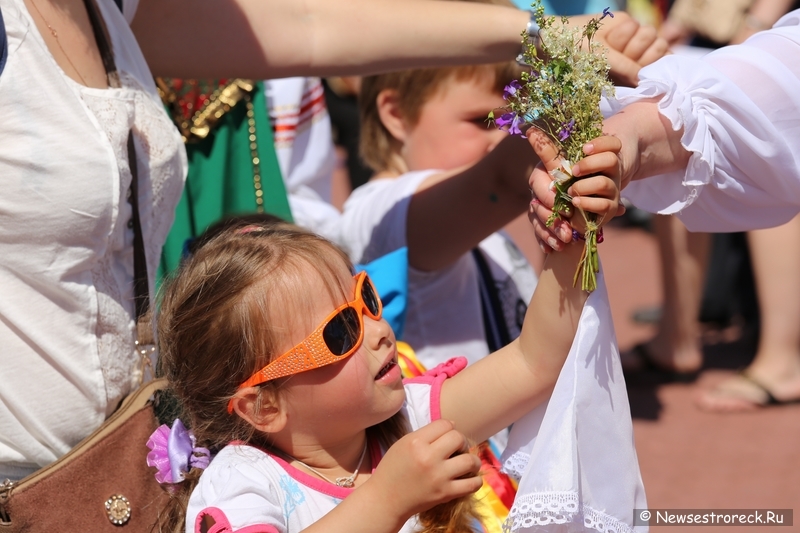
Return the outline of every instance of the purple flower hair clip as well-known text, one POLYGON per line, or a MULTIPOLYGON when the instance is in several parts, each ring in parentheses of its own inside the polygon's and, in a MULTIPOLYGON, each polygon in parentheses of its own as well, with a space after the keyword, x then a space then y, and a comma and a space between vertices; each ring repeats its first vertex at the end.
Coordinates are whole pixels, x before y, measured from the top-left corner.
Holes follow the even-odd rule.
POLYGON ((203 447, 196 447, 196 439, 191 430, 187 430, 180 419, 175 419, 171 429, 165 424, 160 426, 151 435, 146 444, 150 451, 147 456, 147 465, 158 469, 155 478, 160 484, 173 484, 182 482, 185 478, 185 474, 192 468, 206 469, 211 459, 211 455, 208 449, 203 447))

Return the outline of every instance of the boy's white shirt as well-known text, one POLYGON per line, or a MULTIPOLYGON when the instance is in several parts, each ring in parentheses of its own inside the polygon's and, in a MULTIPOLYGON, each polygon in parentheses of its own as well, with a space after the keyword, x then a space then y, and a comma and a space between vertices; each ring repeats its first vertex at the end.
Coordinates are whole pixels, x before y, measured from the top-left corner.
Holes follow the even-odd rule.
MULTIPOLYGON (((478 269, 471 254, 465 254, 452 265, 434 272, 422 272, 409 267, 408 305, 403 340, 413 347, 418 358, 428 369, 454 356, 465 356, 471 364, 488 355, 481 306, 478 269)), ((406 233, 408 208, 412 196, 426 179, 439 171, 427 170, 406 173, 398 177, 373 180, 355 190, 346 203, 340 223, 339 243, 354 262, 366 263, 407 245, 406 233)), ((498 231, 479 244, 487 259, 505 311, 510 332, 514 338, 519 334, 525 308, 535 288, 537 278, 532 268, 507 235, 498 231)))

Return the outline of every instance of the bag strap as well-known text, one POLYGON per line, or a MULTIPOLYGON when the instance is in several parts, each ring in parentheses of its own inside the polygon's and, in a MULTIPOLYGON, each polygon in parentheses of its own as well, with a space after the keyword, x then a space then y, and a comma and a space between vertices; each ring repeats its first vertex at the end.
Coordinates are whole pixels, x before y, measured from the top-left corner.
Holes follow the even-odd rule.
MULTIPOLYGON (((132 129, 128 134, 127 145, 128 158, 131 175, 130 193, 128 198, 132 211, 131 222, 134 235, 133 242, 134 281, 133 286, 134 292, 135 315, 137 330, 137 349, 142 357, 143 366, 147 366, 150 355, 154 352, 152 331, 149 322, 146 318, 150 307, 149 288, 146 259, 139 207, 139 189, 137 161, 133 133, 132 129)), ((107 74, 109 87, 119 87, 120 83, 112 47, 107 29, 96 4, 95 0, 84 0, 103 64, 107 74)), ((121 10, 121 0, 115 0, 117 4, 121 10)), ((142 373, 142 380, 144 376, 144 367, 142 373)))
POLYGON ((477 247, 472 250, 473 257, 478 268, 482 313, 487 344, 491 352, 496 351, 510 343, 512 339, 505 318, 502 305, 490 267, 482 251, 477 247))
POLYGON ((0 10, 0 75, 4 69, 7 60, 8 54, 8 44, 6 31, 2 14, 2 10, 0 10))

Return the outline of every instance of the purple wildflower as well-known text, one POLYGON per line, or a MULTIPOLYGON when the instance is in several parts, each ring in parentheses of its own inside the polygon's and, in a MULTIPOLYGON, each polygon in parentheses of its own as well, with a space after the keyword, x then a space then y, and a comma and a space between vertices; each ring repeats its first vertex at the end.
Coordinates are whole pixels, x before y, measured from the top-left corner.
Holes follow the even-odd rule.
POLYGON ((516 115, 513 113, 506 113, 495 119, 495 122, 498 128, 502 129, 512 123, 513 119, 516 115))
POLYGON ((503 98, 506 100, 516 95, 517 92, 522 88, 520 84, 517 80, 514 80, 508 84, 504 89, 503 98))
POLYGON ((610 7, 605 7, 607 8, 604 8, 602 15, 599 20, 603 20, 604 18, 608 16, 609 17, 614 18, 614 14, 610 11, 610 7))
POLYGON ((524 120, 520 116, 512 112, 504 114, 495 120, 498 128, 503 129, 507 128, 508 133, 512 135, 523 135, 519 125, 524 124, 524 120))
POLYGON ((571 119, 568 123, 563 123, 561 129, 558 134, 559 140, 563 142, 570 136, 574 128, 575 124, 575 120, 571 119))

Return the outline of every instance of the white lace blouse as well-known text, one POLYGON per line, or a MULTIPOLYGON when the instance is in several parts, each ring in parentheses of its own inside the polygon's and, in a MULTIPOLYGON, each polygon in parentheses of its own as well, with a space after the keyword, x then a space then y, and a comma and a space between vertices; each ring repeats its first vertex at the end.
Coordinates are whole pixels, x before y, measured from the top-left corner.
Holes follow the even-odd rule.
POLYGON ((786 222, 800 212, 800 10, 795 10, 782 18, 773 29, 756 34, 741 45, 722 48, 699 59, 682 56, 668 56, 641 70, 639 88, 631 90, 618 90, 617 100, 610 102, 614 111, 641 98, 661 96, 660 112, 669 119, 676 130, 683 128, 682 145, 693 153, 686 171, 658 176, 631 183, 623 192, 637 207, 665 214, 677 213, 690 230, 720 232, 741 231, 778 225, 786 222))
POLYGON ((97 0, 108 27, 123 87, 102 90, 83 87, 66 76, 52 57, 22 0, 0 0, 9 46, 8 62, 0 78, 0 315, 0 477, 18 478, 57 459, 102 423, 137 382, 132 299, 132 231, 127 227, 132 211, 126 197, 131 179, 126 145, 129 129, 134 131, 140 191, 139 206, 152 289, 162 245, 170 227, 186 171, 186 159, 180 137, 163 110, 150 73, 127 22, 112 0, 97 0))

